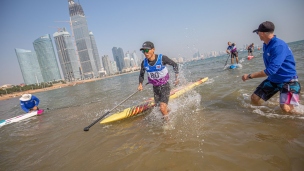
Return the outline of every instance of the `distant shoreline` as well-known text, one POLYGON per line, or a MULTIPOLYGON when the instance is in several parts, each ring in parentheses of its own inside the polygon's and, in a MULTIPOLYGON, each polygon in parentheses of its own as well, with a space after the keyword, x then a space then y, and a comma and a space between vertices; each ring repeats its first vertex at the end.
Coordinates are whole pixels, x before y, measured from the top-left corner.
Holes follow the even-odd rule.
POLYGON ((134 72, 129 72, 116 75, 113 75, 105 77, 92 79, 86 80, 82 80, 71 82, 64 84, 60 83, 58 84, 54 84, 52 85, 54 86, 40 89, 31 90, 19 92, 17 92, 10 94, 0 96, 0 101, 3 100, 7 100, 12 98, 21 97, 23 93, 24 94, 32 94, 40 92, 49 91, 65 87, 74 86, 78 84, 81 84, 96 81, 109 78, 123 75, 128 74, 130 74, 136 72, 140 72, 138 71, 132 71, 134 72))

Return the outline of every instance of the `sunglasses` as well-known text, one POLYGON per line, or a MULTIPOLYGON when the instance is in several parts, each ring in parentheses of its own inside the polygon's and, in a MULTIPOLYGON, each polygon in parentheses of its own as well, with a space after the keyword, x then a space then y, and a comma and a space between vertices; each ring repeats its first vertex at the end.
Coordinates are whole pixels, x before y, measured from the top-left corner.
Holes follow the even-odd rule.
POLYGON ((149 51, 149 49, 144 49, 140 51, 142 51, 142 53, 148 53, 149 51))

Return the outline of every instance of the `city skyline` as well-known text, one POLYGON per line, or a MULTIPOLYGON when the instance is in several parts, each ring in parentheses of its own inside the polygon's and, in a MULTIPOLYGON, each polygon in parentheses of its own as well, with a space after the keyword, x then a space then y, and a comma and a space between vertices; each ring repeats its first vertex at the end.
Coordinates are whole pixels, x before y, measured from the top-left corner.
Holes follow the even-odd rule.
MULTIPOLYGON (((146 1, 131 2, 127 1, 112 1, 106 2, 89 0, 83 1, 74 1, 80 3, 86 14, 87 22, 91 32, 93 32, 100 58, 105 55, 109 56, 110 60, 113 60, 112 51, 112 47, 120 47, 126 51, 131 52, 135 50, 137 55, 141 55, 139 49, 143 42, 149 40, 155 43, 156 53, 161 53, 173 58, 177 58, 181 57, 192 58, 193 54, 198 51, 202 54, 214 51, 221 51, 226 49, 228 41, 235 42, 239 48, 245 44, 254 43, 261 46, 262 44, 257 35, 251 32, 257 28, 260 23, 267 20, 274 22, 276 28, 275 32, 278 37, 288 42, 296 41, 304 39, 304 23, 301 17, 304 16, 302 8, 304 5, 304 1, 300 0, 293 0, 289 1, 279 0, 273 0, 265 1, 259 0, 252 2, 237 0, 233 3, 222 0, 207 2, 197 0, 189 1, 163 1, 157 0, 152 2, 146 1), (155 12, 147 12, 147 8, 155 9, 155 12)), ((0 85, 7 84, 18 84, 22 83, 22 76, 14 49, 16 48, 34 50, 32 46, 32 40, 42 35, 55 33, 57 27, 64 27, 69 28, 67 32, 71 33, 69 22, 55 22, 57 21, 69 21, 68 0, 62 0, 42 1, 38 0, 22 1, 14 1, 4 0, 0 2, 0 8, 1 14, 0 21, 2 25, 0 32, 1 36, 0 59, 0 67, 12 75, 0 74, 0 85)))

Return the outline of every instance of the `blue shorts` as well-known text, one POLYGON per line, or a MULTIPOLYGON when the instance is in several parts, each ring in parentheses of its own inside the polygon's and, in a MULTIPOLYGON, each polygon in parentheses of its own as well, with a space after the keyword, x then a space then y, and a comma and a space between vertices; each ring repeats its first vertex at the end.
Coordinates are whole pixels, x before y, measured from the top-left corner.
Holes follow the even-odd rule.
POLYGON ((257 87, 254 93, 265 101, 269 100, 269 99, 279 91, 280 91, 280 104, 284 104, 299 105, 299 95, 301 90, 301 86, 299 82, 297 81, 290 82, 284 83, 274 83, 266 79, 257 87))

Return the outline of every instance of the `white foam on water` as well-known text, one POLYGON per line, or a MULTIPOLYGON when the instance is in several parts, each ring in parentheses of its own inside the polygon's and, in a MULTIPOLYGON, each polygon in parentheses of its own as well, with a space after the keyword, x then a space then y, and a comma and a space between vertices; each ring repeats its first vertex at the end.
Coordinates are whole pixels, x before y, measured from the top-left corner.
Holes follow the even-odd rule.
POLYGON ((241 63, 239 63, 235 66, 237 66, 237 68, 242 69, 242 67, 243 67, 241 63))
POLYGON ((189 92, 183 96, 177 99, 171 101, 168 106, 170 109, 171 110, 169 116, 170 119, 168 123, 164 126, 164 130, 170 130, 175 129, 175 125, 182 119, 186 117, 190 117, 188 115, 196 111, 200 106, 201 98, 200 94, 194 91, 190 91, 192 92, 189 92))
POLYGON ((292 112, 292 114, 285 114, 280 107, 279 100, 279 95, 277 95, 273 97, 267 101, 266 102, 262 102, 261 105, 252 105, 251 102, 251 95, 248 95, 250 94, 243 92, 246 91, 242 89, 239 91, 241 95, 241 97, 236 98, 240 101, 241 101, 242 106, 249 109, 253 109, 253 111, 252 112, 268 118, 290 119, 304 119, 304 106, 300 104, 299 106, 295 106, 295 107, 292 112))
POLYGON ((239 60, 239 64, 240 63, 244 62, 244 58, 242 58, 239 60))
POLYGON ((168 108, 170 111, 168 115, 169 119, 167 122, 163 117, 163 116, 158 107, 153 108, 150 114, 145 117, 145 120, 148 121, 147 124, 148 127, 161 126, 165 132, 166 131, 174 130, 176 126, 177 122, 181 121, 181 117, 189 117, 186 115, 192 112, 195 112, 200 106, 201 97, 200 94, 194 91, 190 91, 178 98, 169 101, 168 108))
POLYGON ((215 81, 214 80, 213 78, 209 78, 204 84, 211 84, 215 81))

